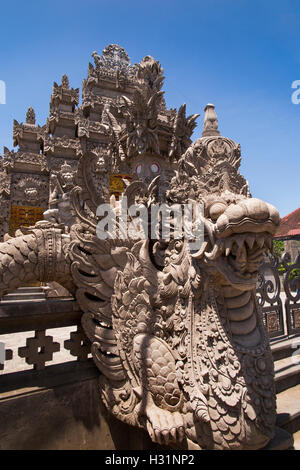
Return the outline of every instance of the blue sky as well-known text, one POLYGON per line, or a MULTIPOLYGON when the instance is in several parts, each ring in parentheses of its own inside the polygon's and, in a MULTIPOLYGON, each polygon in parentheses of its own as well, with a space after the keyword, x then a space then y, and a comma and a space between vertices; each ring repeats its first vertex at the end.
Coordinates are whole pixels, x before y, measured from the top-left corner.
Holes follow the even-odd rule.
POLYGON ((100 55, 105 45, 117 43, 126 49, 133 63, 138 62, 146 55, 151 55, 162 63, 166 78, 164 86, 167 106, 175 108, 186 102, 188 114, 201 113, 194 138, 201 136, 205 105, 209 102, 215 103, 221 134, 242 144, 242 158, 241 172, 249 181, 252 195, 274 204, 283 216, 300 206, 300 105, 291 104, 292 82, 300 79, 300 0, 209 0, 170 0, 132 1, 108 0, 62 1, 52 0, 23 2, 12 0, 1 3, 0 56, 0 79, 6 82, 6 105, 0 105, 0 152, 3 153, 3 145, 13 149, 12 136, 13 118, 23 122, 28 106, 34 106, 38 123, 43 125, 47 117, 53 81, 59 82, 63 73, 67 73, 72 87, 81 87, 82 79, 86 77, 91 54, 96 49, 100 55))

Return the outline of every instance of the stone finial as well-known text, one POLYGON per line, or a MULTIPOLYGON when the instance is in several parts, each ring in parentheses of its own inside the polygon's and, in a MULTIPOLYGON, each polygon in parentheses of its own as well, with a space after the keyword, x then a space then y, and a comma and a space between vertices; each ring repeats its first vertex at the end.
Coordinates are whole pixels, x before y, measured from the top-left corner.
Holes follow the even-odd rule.
POLYGON ((129 57, 127 53, 123 48, 116 44, 110 44, 103 49, 102 54, 102 59, 105 61, 109 61, 112 65, 116 67, 121 65, 125 66, 129 66, 130 65, 130 61, 129 57))
POLYGON ((62 77, 61 84, 63 88, 69 89, 69 80, 66 74, 65 73, 62 77))
POLYGON ((36 119, 34 109, 31 107, 29 107, 26 114, 26 124, 30 124, 35 125, 35 117, 36 119))
POLYGON ((220 133, 218 129, 218 119, 215 110, 215 106, 212 104, 207 104, 204 110, 205 111, 204 122, 204 129, 202 133, 202 137, 211 136, 215 136, 220 135, 220 133))
POLYGON ((152 56, 145 56, 139 65, 138 72, 137 74, 139 79, 145 82, 149 85, 151 89, 154 88, 158 91, 160 90, 164 81, 163 70, 159 62, 155 60, 152 56))
POLYGON ((100 64, 101 66, 102 60, 100 56, 97 52, 98 51, 94 51, 92 54, 92 58, 93 57, 96 68, 99 68, 100 64))

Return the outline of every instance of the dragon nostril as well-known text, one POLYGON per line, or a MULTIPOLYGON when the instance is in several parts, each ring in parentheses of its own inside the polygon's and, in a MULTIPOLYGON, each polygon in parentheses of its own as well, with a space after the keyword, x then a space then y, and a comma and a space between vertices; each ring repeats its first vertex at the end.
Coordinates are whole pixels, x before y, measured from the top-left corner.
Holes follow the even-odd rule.
POLYGON ((263 221, 269 218, 269 210, 267 205, 268 204, 263 201, 259 199, 253 198, 247 200, 245 204, 247 211, 249 217, 256 220, 261 220, 263 221))
POLYGON ((238 204, 231 204, 228 208, 226 212, 227 217, 233 222, 238 222, 244 218, 245 216, 245 212, 244 207, 238 204))
POLYGON ((221 202, 217 202, 213 204, 212 205, 209 210, 209 214, 212 220, 216 220, 221 214, 223 214, 227 207, 227 206, 225 203, 221 202))
POLYGON ((269 211, 269 216, 272 221, 275 225, 279 225, 280 221, 280 216, 278 211, 272 204, 266 203, 269 211))

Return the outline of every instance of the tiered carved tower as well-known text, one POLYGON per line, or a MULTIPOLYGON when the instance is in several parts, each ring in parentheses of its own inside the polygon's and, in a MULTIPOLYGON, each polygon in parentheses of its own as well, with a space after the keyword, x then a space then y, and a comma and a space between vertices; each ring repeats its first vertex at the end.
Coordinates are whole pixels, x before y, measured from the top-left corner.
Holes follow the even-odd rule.
MULTIPOLYGON (((15 119, 13 129, 13 144, 19 147, 17 151, 4 148, 4 156, 0 170, 0 200, 1 204, 0 239, 7 233, 12 237, 20 226, 31 226, 37 221, 43 219, 43 213, 49 209, 53 210, 72 186, 80 157, 91 152, 97 155, 98 159, 93 172, 94 185, 98 193, 106 199, 113 193, 117 199, 128 180, 137 177, 148 182, 160 174, 170 179, 174 169, 175 163, 191 143, 190 137, 196 125, 197 114, 186 118, 184 105, 178 109, 167 110, 161 89, 164 80, 163 71, 159 63, 149 56, 145 57, 139 65, 131 65, 127 53, 119 45, 109 45, 104 49, 101 58, 96 52, 92 53, 95 65, 89 64, 87 78, 82 81, 82 103, 79 107, 79 89, 70 88, 68 77, 63 75, 60 86, 54 82, 50 103, 50 111, 46 124, 42 126, 36 125, 34 110, 30 107, 26 113, 26 123, 18 123, 15 119)), ((53 220, 53 212, 45 218, 53 220)))

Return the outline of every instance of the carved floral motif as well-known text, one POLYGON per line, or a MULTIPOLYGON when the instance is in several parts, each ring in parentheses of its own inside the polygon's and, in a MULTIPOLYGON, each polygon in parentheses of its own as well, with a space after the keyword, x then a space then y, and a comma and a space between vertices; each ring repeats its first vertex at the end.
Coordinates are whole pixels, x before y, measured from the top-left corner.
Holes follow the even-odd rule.
POLYGON ((18 164, 29 164, 38 167, 40 172, 48 172, 48 166, 46 157, 43 155, 30 152, 26 152, 18 151, 19 152, 10 151, 4 146, 4 154, 3 167, 8 170, 11 170, 18 166, 18 164))
POLYGON ((80 156, 82 153, 80 141, 77 139, 72 139, 66 136, 60 137, 50 136, 46 135, 44 139, 44 151, 45 153, 50 152, 54 153, 57 148, 67 149, 70 150, 74 150, 76 154, 76 156, 80 156))

